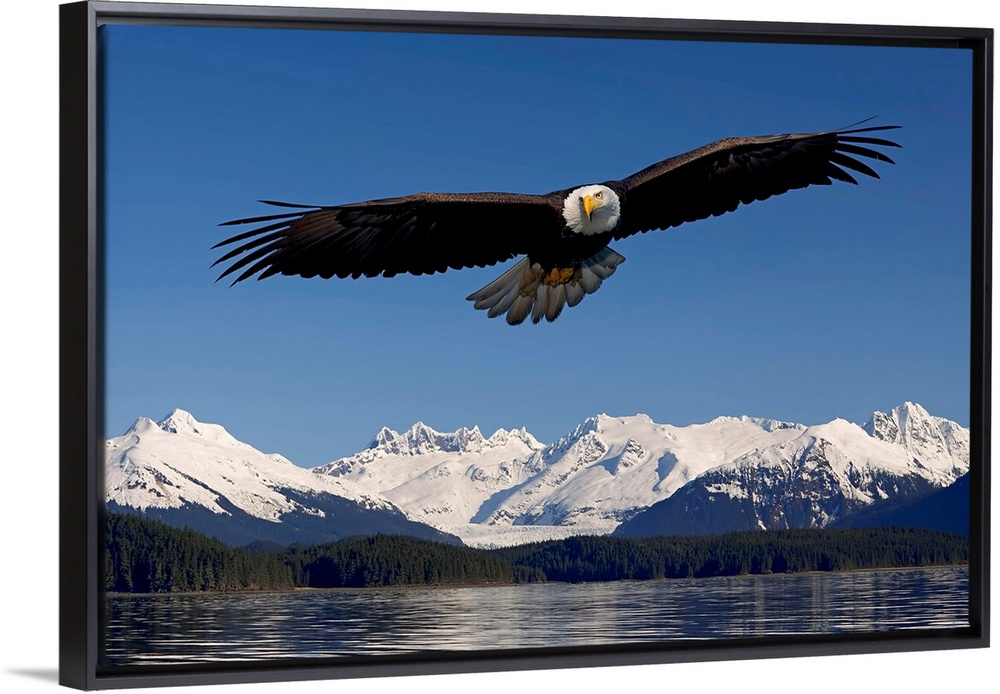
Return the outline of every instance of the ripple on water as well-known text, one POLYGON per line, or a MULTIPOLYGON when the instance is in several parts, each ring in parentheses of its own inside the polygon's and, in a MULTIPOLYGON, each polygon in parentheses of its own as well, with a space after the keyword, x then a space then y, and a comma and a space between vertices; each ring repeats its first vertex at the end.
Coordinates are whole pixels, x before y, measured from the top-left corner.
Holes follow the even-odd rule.
POLYGON ((539 584, 491 587, 371 589, 249 594, 191 594, 172 596, 111 596, 106 602, 105 663, 110 666, 384 654, 405 652, 503 649, 803 634, 884 631, 923 628, 968 627, 968 570, 964 567, 580 584, 539 584))

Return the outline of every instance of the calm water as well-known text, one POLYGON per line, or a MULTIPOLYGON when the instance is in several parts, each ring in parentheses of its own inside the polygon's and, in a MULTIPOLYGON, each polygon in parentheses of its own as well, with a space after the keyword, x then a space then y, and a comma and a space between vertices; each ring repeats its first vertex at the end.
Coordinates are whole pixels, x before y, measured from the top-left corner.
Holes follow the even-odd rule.
POLYGON ((119 665, 375 654, 437 650, 470 650, 754 636, 957 627, 968 626, 968 570, 964 567, 585 584, 542 584, 502 587, 367 589, 255 594, 112 597, 107 600, 106 665, 119 665))

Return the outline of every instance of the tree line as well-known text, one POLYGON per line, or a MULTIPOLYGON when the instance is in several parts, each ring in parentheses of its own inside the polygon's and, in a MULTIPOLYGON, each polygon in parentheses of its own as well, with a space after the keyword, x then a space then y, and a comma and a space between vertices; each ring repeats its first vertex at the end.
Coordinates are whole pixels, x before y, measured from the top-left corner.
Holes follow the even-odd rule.
POLYGON ((852 530, 810 529, 736 532, 713 536, 678 536, 643 538, 579 537, 500 549, 496 553, 517 566, 528 567, 546 580, 567 582, 705 577, 816 571, 832 571, 959 564, 967 563, 969 556, 968 539, 961 535, 911 528, 861 528, 852 530))
POLYGON ((189 529, 179 529, 139 515, 108 512, 105 521, 105 560, 104 585, 107 592, 157 593, 166 592, 267 590, 293 588, 292 572, 280 555, 255 553, 245 548, 235 548, 189 529))
POLYGON ((509 563, 489 552, 396 535, 380 535, 350 538, 320 545, 293 545, 288 548, 262 543, 242 548, 232 547, 188 529, 180 529, 140 515, 107 512, 105 526, 105 589, 110 592, 159 593, 167 592, 285 590, 300 587, 318 588, 417 585, 514 583, 514 569, 509 563))
POLYGON ((290 567, 297 585, 320 588, 412 585, 514 583, 514 572, 510 563, 487 551, 394 535, 375 535, 348 539, 315 546, 292 545, 284 555, 284 562, 290 567))
POLYGON ((357 537, 320 545, 266 546, 236 548, 188 529, 179 529, 136 514, 108 513, 105 525, 105 589, 111 592, 146 592, 284 590, 300 587, 318 588, 417 585, 505 584, 550 581, 567 582, 680 578, 961 564, 969 562, 968 538, 927 530, 890 528, 754 531, 702 537, 617 538, 609 536, 577 537, 492 550, 482 550, 393 535, 357 537))

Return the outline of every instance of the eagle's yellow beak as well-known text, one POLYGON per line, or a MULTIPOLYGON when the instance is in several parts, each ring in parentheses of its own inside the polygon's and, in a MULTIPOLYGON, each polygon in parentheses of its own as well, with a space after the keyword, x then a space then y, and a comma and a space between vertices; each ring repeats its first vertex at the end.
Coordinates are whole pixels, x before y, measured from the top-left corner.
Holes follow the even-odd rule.
POLYGON ((591 218, 592 212, 598 205, 596 205, 593 198, 591 195, 585 195, 583 198, 583 202, 584 210, 589 220, 591 218))

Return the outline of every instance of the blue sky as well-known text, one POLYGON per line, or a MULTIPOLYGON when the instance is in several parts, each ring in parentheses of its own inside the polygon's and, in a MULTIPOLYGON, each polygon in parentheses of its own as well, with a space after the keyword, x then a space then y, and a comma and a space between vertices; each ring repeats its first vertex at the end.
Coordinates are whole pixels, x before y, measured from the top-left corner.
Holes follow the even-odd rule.
POLYGON ((105 26, 105 54, 106 424, 108 436, 121 434, 137 416, 161 417, 177 406, 225 427, 240 439, 309 467, 357 451, 384 425, 403 430, 419 419, 441 431, 478 424, 487 436, 498 427, 524 427, 548 443, 593 413, 648 414, 657 421, 682 425, 740 413, 816 424, 839 416, 857 422, 907 400, 968 425, 969 324, 970 54, 959 50, 226 29, 105 26), (232 286, 216 280, 214 244, 227 234, 219 221, 269 212, 258 198, 327 205, 425 191, 503 190, 539 193, 627 175, 651 163, 726 136, 837 128, 871 116, 898 125, 896 166, 878 165, 882 180, 796 191, 717 218, 614 243, 627 260, 600 290, 550 324, 512 326, 476 310, 463 298, 500 274, 502 266, 427 276, 324 281, 279 277, 232 286))

